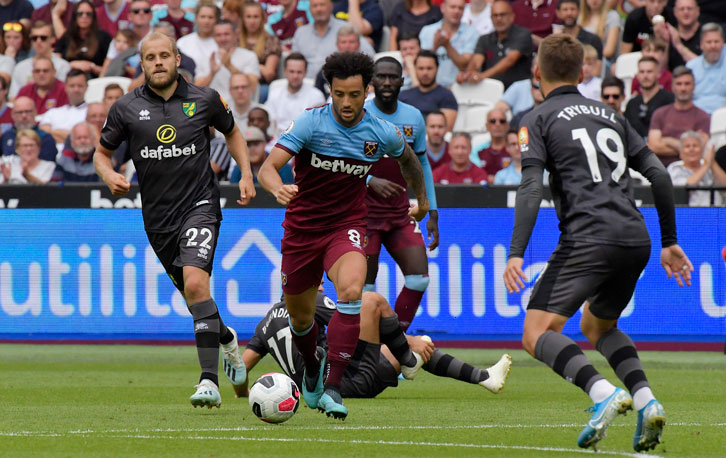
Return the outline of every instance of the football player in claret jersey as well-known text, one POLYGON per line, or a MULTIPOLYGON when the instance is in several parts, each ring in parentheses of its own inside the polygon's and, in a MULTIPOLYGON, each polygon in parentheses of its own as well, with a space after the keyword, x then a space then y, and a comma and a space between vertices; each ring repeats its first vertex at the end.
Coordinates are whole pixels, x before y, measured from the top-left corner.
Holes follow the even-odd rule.
MULTIPOLYGON (((418 222, 408 215, 409 205, 406 183, 395 160, 385 156, 373 165, 367 179, 369 190, 365 200, 368 210, 366 241, 367 275, 364 291, 373 291, 378 269, 378 261, 382 244, 400 268, 404 276, 404 286, 395 303, 395 311, 405 333, 416 313, 429 281, 426 248, 418 222)), ((403 81, 401 64, 393 57, 383 57, 376 61, 371 83, 375 92, 375 98, 364 105, 367 111, 396 125, 421 162, 429 205, 429 218, 427 222, 427 231, 430 242, 428 248, 432 250, 438 246, 439 232, 435 190, 432 172, 426 153, 426 126, 421 112, 413 106, 397 101, 403 81)))
POLYGON ((677 243, 672 183, 663 165, 624 118, 605 104, 584 98, 575 87, 582 79, 583 47, 575 38, 562 34, 548 37, 540 44, 535 76, 540 82, 545 101, 523 118, 519 133, 519 142, 522 155, 522 181, 516 197, 515 222, 504 280, 509 293, 524 289, 523 256, 535 223, 542 196, 544 168, 550 172, 550 186, 560 224, 561 235, 559 243, 533 288, 525 319, 522 342, 525 350, 591 396, 593 416, 579 435, 578 446, 585 448, 593 446, 603 437, 610 421, 634 407, 638 414, 633 446, 636 451, 650 450, 659 443, 665 419, 664 409, 653 395, 633 342, 616 324, 632 296, 638 279, 650 257, 650 239, 642 216, 635 205, 628 166, 641 173, 651 182, 661 230, 661 263, 669 277, 674 276, 680 286, 690 283, 692 264, 677 243), (596 370, 574 341, 560 333, 567 321, 584 304, 579 327, 590 342, 607 360, 631 394, 614 386, 596 370))
POLYGON ((281 270, 283 294, 289 315, 293 340, 305 363, 302 392, 307 406, 318 409, 335 418, 344 419, 348 413, 340 394, 341 379, 358 340, 362 289, 366 274, 366 260, 363 248, 366 228, 365 179, 373 164, 386 154, 398 160, 403 175, 414 191, 418 202, 408 213, 419 221, 427 214, 429 204, 426 195, 420 163, 397 127, 367 112, 363 107, 373 70, 373 61, 365 54, 354 52, 334 53, 326 59, 323 73, 331 88, 332 104, 307 110, 286 129, 258 173, 259 183, 287 208, 283 225, 285 229, 281 244, 282 260, 281 270), (337 309, 328 326, 327 379, 323 382, 326 355, 321 358, 316 354, 318 329, 314 318, 317 289, 324 270, 334 285, 337 295, 337 309), (277 171, 295 156, 295 185, 284 185, 277 171))
POLYGON ((190 400, 194 406, 220 407, 221 401, 218 386, 218 364, 220 343, 223 349, 225 373, 236 388, 246 381, 246 372, 239 353, 235 331, 225 326, 210 292, 210 278, 221 219, 220 195, 214 172, 210 165, 210 125, 225 134, 229 151, 242 173, 239 205, 246 205, 255 195, 246 144, 225 101, 214 90, 189 84, 176 73, 181 59, 173 39, 159 33, 152 33, 143 40, 141 48, 142 64, 147 84, 125 95, 111 107, 94 160, 96 171, 114 194, 120 196, 126 194, 130 187, 124 176, 113 171, 111 159, 114 151, 124 141, 128 141, 133 161, 137 171, 141 195, 144 224, 150 244, 176 287, 182 293, 194 321, 194 331, 201 372, 200 382, 190 400))

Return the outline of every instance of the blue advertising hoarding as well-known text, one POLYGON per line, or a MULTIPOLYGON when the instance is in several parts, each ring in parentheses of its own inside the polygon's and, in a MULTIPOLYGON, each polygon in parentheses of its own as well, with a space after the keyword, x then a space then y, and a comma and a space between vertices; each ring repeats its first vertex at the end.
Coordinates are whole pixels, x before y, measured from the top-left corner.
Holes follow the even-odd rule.
MULTIPOLYGON (((139 210, 20 209, 3 211, 3 242, 0 246, 0 339, 80 339, 159 340, 192 339, 190 318, 181 296, 175 289, 148 244, 139 210)), ((557 220, 553 209, 542 209, 525 260, 525 271, 531 280, 523 294, 507 294, 502 279, 513 222, 513 209, 440 209, 441 246, 429 258, 430 284, 411 329, 449 340, 519 340, 525 308, 536 275, 542 270, 558 239, 557 220)), ((642 209, 654 243, 651 259, 619 324, 622 329, 642 340, 679 341, 723 341, 726 331, 726 264, 720 251, 726 246, 726 209, 677 209, 679 240, 694 264, 693 287, 681 288, 666 276, 659 263, 660 244, 656 210, 642 209)), ((225 321, 237 329, 242 339, 249 338, 260 318, 281 295, 279 266, 283 211, 278 209, 225 210, 215 260, 212 290, 225 321)), ((388 255, 381 255, 377 289, 393 303, 404 279, 388 255)), ((565 328, 566 333, 579 336, 577 315, 565 328)))

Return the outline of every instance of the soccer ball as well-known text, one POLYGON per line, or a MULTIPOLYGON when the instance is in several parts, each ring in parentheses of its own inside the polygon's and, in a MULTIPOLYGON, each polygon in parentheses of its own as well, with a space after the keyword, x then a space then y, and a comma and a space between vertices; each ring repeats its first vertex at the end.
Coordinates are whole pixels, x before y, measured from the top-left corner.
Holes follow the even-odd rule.
POLYGON ((300 392, 297 386, 293 380, 285 374, 277 373, 269 373, 261 376, 252 386, 249 393, 249 403, 254 414, 263 421, 270 423, 281 423, 290 419, 295 413, 299 405, 300 397, 300 392))

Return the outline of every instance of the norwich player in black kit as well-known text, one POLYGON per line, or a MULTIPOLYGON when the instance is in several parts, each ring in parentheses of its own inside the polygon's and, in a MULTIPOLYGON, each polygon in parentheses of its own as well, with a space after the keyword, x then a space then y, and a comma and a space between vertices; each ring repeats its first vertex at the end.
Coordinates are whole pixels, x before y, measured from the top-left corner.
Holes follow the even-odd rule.
POLYGON ((239 353, 235 331, 225 326, 210 293, 210 277, 221 218, 220 194, 209 156, 210 125, 225 135, 229 151, 242 172, 239 205, 246 205, 255 195, 246 144, 224 99, 214 90, 189 84, 176 73, 181 59, 175 42, 164 34, 152 33, 143 40, 141 48, 142 65, 147 84, 125 95, 112 106, 103 129, 99 147, 94 157, 95 170, 115 195, 123 195, 129 191, 129 182, 112 168, 111 157, 122 141, 127 140, 138 175, 145 229, 150 243, 172 281, 184 297, 194 321, 195 340, 202 373, 196 392, 189 398, 193 406, 221 406, 217 377, 220 343, 223 349, 225 373, 238 391, 246 380, 246 370, 239 353))
POLYGON ((650 256, 650 240, 644 221, 633 200, 629 167, 639 171, 651 182, 661 230, 661 263, 669 277, 674 276, 680 286, 690 283, 692 265, 677 243, 672 184, 665 168, 625 119, 606 105, 584 98, 575 87, 582 79, 583 47, 575 38, 560 34, 548 37, 540 45, 535 75, 540 81, 545 101, 522 119, 519 141, 522 158, 522 181, 516 197, 515 223, 504 280, 509 293, 524 289, 523 256, 534 226, 542 195, 543 170, 550 171, 550 186, 560 224, 561 237, 558 245, 534 286, 525 319, 522 343, 526 351, 587 393, 593 400, 592 417, 578 437, 578 446, 585 448, 593 446, 602 438, 609 423, 617 416, 634 407, 639 412, 633 446, 637 452, 652 449, 659 443, 665 419, 664 407, 654 398, 632 340, 617 328, 617 321, 632 296, 636 283, 650 256), (611 384, 592 365, 575 342, 560 333, 566 322, 586 302, 580 324, 583 334, 608 361, 631 394, 611 384))

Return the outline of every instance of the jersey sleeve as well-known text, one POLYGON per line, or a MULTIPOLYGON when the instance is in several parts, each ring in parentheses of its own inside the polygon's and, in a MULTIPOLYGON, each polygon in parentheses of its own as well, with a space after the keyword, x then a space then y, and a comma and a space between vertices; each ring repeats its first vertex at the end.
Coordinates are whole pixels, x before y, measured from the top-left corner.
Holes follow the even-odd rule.
POLYGON ((623 123, 625 128, 626 140, 627 144, 626 149, 626 153, 628 158, 632 158, 639 154, 642 150, 646 148, 647 146, 643 138, 630 123, 626 121, 623 123))
POLYGON ((313 110, 306 110, 292 122, 287 127, 278 140, 277 145, 291 154, 295 155, 300 152, 311 139, 313 135, 313 110))
POLYGON ((264 337, 262 331, 262 327, 264 322, 267 317, 266 317, 256 326, 255 332, 253 336, 248 343, 246 347, 254 351, 262 357, 268 354, 268 349, 264 342, 264 337))
POLYGON ((518 141, 522 157, 522 163, 523 167, 536 164, 543 165, 546 163, 547 154, 542 135, 541 126, 539 125, 540 121, 535 114, 529 113, 523 119, 518 134, 518 141))
POLYGON ((315 320, 318 324, 320 330, 327 326, 336 310, 336 303, 329 297, 323 294, 319 293, 317 294, 316 303, 315 320))
POLYGON ((396 158, 400 157, 404 151, 406 142, 399 128, 393 124, 385 120, 381 120, 383 123, 383 128, 381 134, 383 149, 382 153, 390 156, 396 158))
POLYGON ((413 147, 414 152, 418 154, 425 154, 427 148, 426 139, 426 128, 424 119, 422 114, 419 111, 416 115, 416 120, 415 127, 416 137, 414 138, 413 147))
POLYGON ((234 118, 228 104, 222 96, 216 91, 212 90, 213 95, 209 101, 211 113, 210 120, 210 125, 220 132, 225 135, 229 134, 234 129, 234 118))
POLYGON ((120 111, 121 104, 115 103, 109 111, 109 113, 102 129, 100 143, 103 147, 113 151, 115 151, 128 136, 125 124, 123 121, 120 111))

